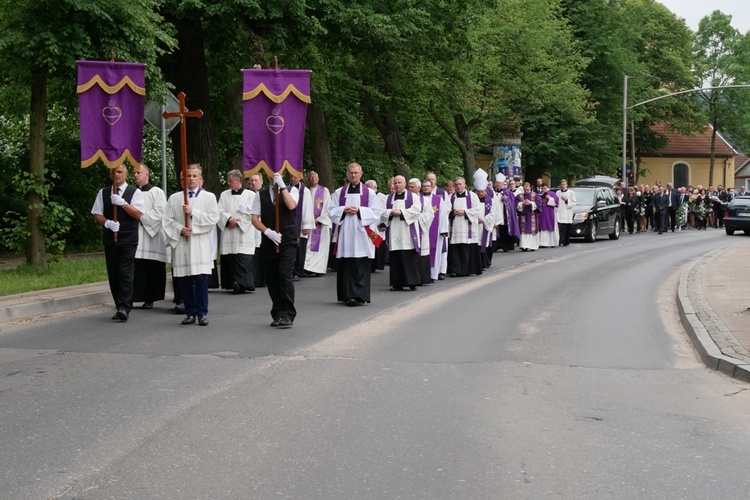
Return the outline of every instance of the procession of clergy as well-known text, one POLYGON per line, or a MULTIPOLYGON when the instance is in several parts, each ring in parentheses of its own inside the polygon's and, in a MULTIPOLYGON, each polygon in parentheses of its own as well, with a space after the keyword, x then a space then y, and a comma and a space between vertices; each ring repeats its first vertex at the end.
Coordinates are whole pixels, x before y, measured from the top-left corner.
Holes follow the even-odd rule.
POLYGON ((246 179, 239 170, 231 170, 226 177, 228 188, 218 198, 203 189, 200 166, 185 180, 190 196, 186 205, 182 190, 167 198, 162 190, 149 183, 149 170, 144 164, 134 170, 137 189, 120 182, 126 189, 110 194, 104 187, 91 212, 104 227, 105 252, 110 284, 117 311, 113 319, 126 320, 134 302, 143 302, 144 309, 165 298, 166 264, 171 262, 176 309, 186 314, 183 324, 208 325, 208 288, 218 286, 217 253, 222 287, 238 295, 266 285, 273 303, 274 326, 291 326, 294 316, 294 284, 301 277, 320 277, 330 270, 337 271, 337 299, 352 307, 370 302, 370 274, 388 265, 391 291, 411 290, 447 277, 478 275, 491 265, 493 252, 513 250, 517 246, 523 251, 568 244, 575 196, 563 180, 557 194, 542 184, 532 186, 498 174, 492 186, 484 169, 475 171, 472 191, 461 176, 438 187, 435 173, 428 173, 423 181, 397 175, 388 181, 388 194, 380 193, 374 180, 362 182, 362 167, 354 162, 347 167, 347 181, 333 193, 319 183, 318 173, 310 172, 304 182, 293 176, 287 187, 278 173, 264 191, 260 173, 246 179), (272 198, 285 190, 282 202, 292 208, 287 219, 275 212, 287 229, 292 226, 293 243, 284 228, 273 230, 273 211, 263 205, 263 191, 271 208, 272 198), (136 225, 138 235, 132 277, 128 277, 127 257, 112 253, 117 241, 131 241, 136 225), (269 260, 271 253, 259 251, 264 242, 290 258, 269 260), (119 222, 111 217, 113 208, 121 207, 119 222))

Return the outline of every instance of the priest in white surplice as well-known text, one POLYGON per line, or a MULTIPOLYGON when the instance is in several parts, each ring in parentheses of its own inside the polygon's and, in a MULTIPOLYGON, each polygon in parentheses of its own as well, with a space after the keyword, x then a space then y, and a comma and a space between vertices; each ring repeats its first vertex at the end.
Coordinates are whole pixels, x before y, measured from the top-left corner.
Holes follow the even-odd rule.
POLYGON ((483 226, 478 222, 482 207, 476 194, 467 190, 464 178, 458 177, 454 182, 455 192, 449 197, 450 209, 449 215, 450 227, 447 272, 451 277, 466 276, 473 274, 482 274, 482 268, 479 249, 479 239, 483 226))
POLYGON ((313 210, 313 202, 311 196, 311 192, 301 181, 301 179, 295 176, 291 176, 290 182, 287 188, 290 194, 298 200, 297 207, 295 210, 295 222, 298 228, 297 251, 293 272, 293 281, 299 281, 300 277, 304 275, 304 267, 306 256, 309 235, 315 226, 313 210))
POLYGON ((338 225, 336 253, 337 265, 337 300, 352 306, 370 302, 370 286, 371 280, 370 259, 374 258, 375 248, 369 226, 379 220, 382 210, 380 203, 374 191, 367 187, 361 182, 362 168, 358 163, 351 163, 347 169, 347 184, 336 190, 332 196, 328 214, 330 219, 338 225))
POLYGON ((172 268, 175 277, 179 278, 182 298, 186 316, 182 323, 186 325, 198 323, 202 326, 208 325, 208 280, 214 267, 215 257, 213 237, 220 215, 215 195, 202 188, 202 170, 199 164, 192 164, 187 167, 185 186, 189 196, 188 205, 184 204, 182 190, 170 196, 166 207, 163 225, 167 243, 172 249, 172 268), (185 225, 185 215, 189 224, 185 225))
MULTIPOLYGON (((430 264, 430 244, 429 233, 432 222, 435 217, 435 213, 430 204, 429 195, 425 196, 422 193, 422 182, 417 178, 411 178, 408 184, 408 190, 419 196, 422 207, 418 221, 420 232, 420 285, 426 285, 432 283, 430 264)), ((427 185, 431 185, 430 181, 425 181, 427 185)))
POLYGON ((422 191, 426 205, 428 205, 434 216, 431 222, 428 233, 429 249, 430 273, 432 282, 444 279, 445 262, 447 255, 447 238, 449 230, 449 225, 448 216, 450 209, 450 205, 445 199, 443 195, 433 191, 434 185, 431 180, 427 179, 422 182, 422 191))
POLYGON ((538 216, 539 208, 542 202, 540 195, 532 190, 529 182, 524 182, 523 187, 523 193, 516 196, 517 209, 520 229, 520 238, 519 247, 524 251, 534 251, 539 248, 539 227, 538 216))
POLYGON ((323 276, 327 270, 330 245, 332 223, 328 215, 331 197, 330 192, 327 187, 319 185, 319 175, 313 171, 307 175, 307 187, 310 193, 314 222, 314 227, 307 239, 307 247, 304 266, 304 276, 323 276))
POLYGON ((381 216, 381 223, 387 227, 387 242, 389 250, 390 285, 392 291, 400 291, 407 287, 414 291, 417 285, 421 284, 420 261, 421 248, 420 243, 421 238, 418 220, 421 214, 422 207, 419 195, 406 190, 406 179, 400 175, 396 175, 393 180, 394 192, 388 195, 386 203, 386 209, 381 216))
POLYGON ((256 194, 243 186, 243 175, 239 170, 235 169, 227 173, 227 184, 230 188, 221 193, 219 201, 220 216, 218 226, 221 232, 220 254, 221 284, 224 289, 232 290, 232 294, 241 294, 255 289, 253 274, 253 262, 255 251, 255 229, 252 225, 251 210, 256 194))
POLYGON ((170 260, 170 254, 162 228, 163 215, 167 200, 164 191, 150 183, 150 170, 146 165, 142 164, 134 169, 134 181, 143 194, 144 204, 138 226, 139 238, 135 258, 133 302, 143 302, 142 309, 151 309, 154 302, 165 298, 166 276, 166 265, 170 260))
POLYGON ((487 172, 478 168, 474 175, 474 189, 480 203, 481 208, 479 220, 478 220, 481 225, 479 240, 480 257, 483 269, 490 267, 494 250, 493 235, 495 232, 496 221, 498 213, 497 205, 497 201, 493 191, 489 189, 488 176, 487 172))

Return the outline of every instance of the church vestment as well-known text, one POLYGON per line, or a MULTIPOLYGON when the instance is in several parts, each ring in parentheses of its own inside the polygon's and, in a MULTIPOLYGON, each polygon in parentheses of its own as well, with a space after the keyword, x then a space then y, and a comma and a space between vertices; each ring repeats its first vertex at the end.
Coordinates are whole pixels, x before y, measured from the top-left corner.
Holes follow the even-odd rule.
POLYGON ((303 231, 311 232, 315 226, 315 222, 312 197, 311 192, 301 181, 297 185, 291 184, 286 187, 297 201, 297 207, 295 210, 295 219, 298 229, 297 252, 294 269, 294 277, 300 277, 305 273, 304 268, 308 243, 308 235, 303 231))
POLYGON ((479 199, 481 207, 480 218, 482 218, 480 239, 479 243, 481 263, 483 268, 489 268, 491 265, 494 248, 493 236, 495 231, 496 221, 498 217, 498 206, 492 191, 487 190, 484 197, 479 199))
POLYGON ((479 239, 482 227, 478 222, 481 211, 481 204, 476 194, 466 190, 462 193, 454 193, 450 198, 449 225, 450 229, 447 272, 453 276, 467 276, 471 274, 482 274, 482 269, 479 248, 479 239), (465 215, 456 215, 456 210, 463 210, 465 215))
POLYGON ((332 196, 328 214, 330 219, 338 225, 335 257, 337 261, 337 301, 352 299, 360 303, 370 302, 370 260, 375 256, 375 247, 368 231, 370 225, 378 222, 383 209, 375 192, 360 182, 355 186, 348 184, 336 190, 332 196), (356 206, 360 208, 357 214, 348 214, 344 212, 346 206, 356 206))
POLYGON ((444 199, 443 195, 435 193, 424 197, 425 203, 434 214, 433 218, 428 229, 428 236, 427 241, 429 245, 430 275, 432 280, 438 280, 441 272, 446 269, 442 267, 447 255, 447 235, 449 231, 449 225, 448 216, 450 209, 449 203, 444 199))
POLYGON ((166 278, 166 263, 170 262, 171 253, 168 248, 162 228, 163 217, 167 201, 164 191, 160 188, 148 183, 139 188, 143 194, 143 207, 138 229, 138 245, 135 255, 133 302, 151 303, 165 298, 166 278))
MULTIPOLYGON (((371 271, 375 272, 378 270, 384 270, 388 255, 388 247, 385 229, 385 226, 380 224, 379 221, 376 223, 371 225, 370 229, 378 234, 382 240, 381 244, 376 248, 374 257, 371 261, 371 271)), ((386 207, 387 195, 376 191, 376 195, 383 211, 386 207)))
POLYGON ((331 230, 332 224, 328 214, 331 197, 329 190, 322 185, 318 185, 310 189, 314 222, 314 227, 307 239, 307 249, 305 257, 304 270, 308 273, 325 274, 327 270, 331 236, 331 230))
POLYGON ((386 209, 381 216, 381 223, 387 227, 386 233, 389 251, 390 285, 396 289, 400 289, 406 286, 415 287, 421 283, 421 229, 419 225, 419 219, 422 213, 422 205, 419 196, 409 191, 404 191, 400 193, 392 193, 387 197, 386 209), (391 214, 391 210, 399 210, 402 215, 396 216, 391 214))
POLYGON ((253 262, 255 251, 255 228, 253 227, 250 213, 256 194, 249 189, 241 188, 237 190, 230 189, 223 191, 218 202, 220 213, 218 226, 221 231, 220 250, 221 288, 232 290, 236 293, 254 290, 253 262), (238 219, 238 224, 232 228, 228 227, 229 219, 238 219))
POLYGON ((540 212, 538 216, 539 222, 539 243, 540 247, 555 247, 559 246, 559 236, 556 211, 559 201, 557 195, 552 191, 547 191, 541 198, 540 212))
POLYGON ((208 280, 214 268, 215 256, 215 231, 220 214, 215 195, 201 188, 196 188, 188 201, 193 210, 187 221, 192 232, 188 238, 180 234, 185 225, 185 215, 183 211, 184 194, 181 190, 171 195, 168 200, 163 221, 163 227, 167 243, 172 250, 172 265, 173 275, 180 279, 181 295, 187 316, 205 316, 208 312, 208 280))
POLYGON ((570 241, 570 237, 572 229, 573 213, 573 208, 576 204, 576 199, 575 194, 572 190, 566 189, 557 192, 558 200, 557 219, 560 238, 560 244, 563 246, 568 246, 570 241))
POLYGON ((535 250, 539 248, 539 231, 538 214, 541 203, 541 199, 538 193, 533 192, 519 194, 516 198, 519 221, 520 233, 520 238, 519 247, 523 250, 535 250), (531 204, 525 205, 523 201, 529 201, 531 204))

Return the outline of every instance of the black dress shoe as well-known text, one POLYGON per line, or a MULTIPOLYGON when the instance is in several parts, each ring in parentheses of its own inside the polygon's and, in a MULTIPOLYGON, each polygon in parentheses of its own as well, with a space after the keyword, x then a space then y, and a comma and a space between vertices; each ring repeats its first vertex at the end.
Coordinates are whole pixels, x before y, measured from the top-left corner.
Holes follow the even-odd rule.
POLYGON ((345 302, 347 306, 352 307, 358 305, 359 303, 356 299, 352 298, 348 298, 345 302))
POLYGON ((292 281, 296 282, 299 281, 300 281, 300 277, 297 275, 293 275, 292 281))
POLYGON ((184 314, 185 312, 184 304, 183 303, 179 303, 174 306, 174 309, 177 314, 184 314))
POLYGON ((293 321, 287 318, 281 318, 277 321, 279 321, 278 327, 281 328, 291 328, 293 325, 293 321))
POLYGON ((118 309, 113 318, 119 320, 123 321, 127 321, 128 317, 128 312, 122 309, 118 309))
POLYGON ((403 291, 403 287, 401 286, 392 286, 390 289, 390 291, 403 291))
POLYGON ((443 280, 445 279, 445 275, 444 273, 440 273, 438 276, 438 280, 443 280))
POLYGON ((143 309, 152 309, 153 307, 153 301, 147 301, 149 302, 144 302, 142 306, 140 307, 143 309))
POLYGON ((272 327, 278 327, 280 323, 280 319, 276 318, 278 319, 274 319, 270 325, 272 327))
POLYGON ((234 283, 231 285, 232 293, 233 294, 238 294, 242 293, 242 288, 238 283, 234 283))
POLYGON ((409 289, 412 291, 416 290, 417 286, 415 285, 411 285, 410 284, 409 289))
POLYGON ((183 325, 188 325, 195 324, 196 322, 196 318, 197 317, 188 315, 188 316, 185 317, 181 323, 183 325))
POLYGON ((199 315, 198 318, 198 324, 201 326, 206 326, 210 323, 209 322, 207 315, 199 315))

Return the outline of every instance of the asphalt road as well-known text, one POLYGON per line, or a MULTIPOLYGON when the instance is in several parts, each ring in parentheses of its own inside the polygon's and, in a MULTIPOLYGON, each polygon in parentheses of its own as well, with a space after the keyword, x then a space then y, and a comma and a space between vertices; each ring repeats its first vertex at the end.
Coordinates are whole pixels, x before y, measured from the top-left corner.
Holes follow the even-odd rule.
POLYGON ((707 369, 700 363, 679 323, 674 300, 680 268, 726 242, 719 231, 688 232, 659 236, 652 233, 528 253, 495 254, 494 266, 481 277, 448 280, 410 292, 387 292, 387 272, 374 276, 372 305, 351 309, 335 302, 335 275, 301 280, 297 288, 298 318, 290 331, 268 328, 270 303, 264 288, 243 297, 212 291, 209 327, 183 326, 164 302, 151 311, 135 310, 126 324, 113 324, 111 308, 93 307, 0 328, 0 498, 159 498, 464 499, 468 498, 747 499, 750 494, 747 454, 750 449, 750 386, 707 369))

